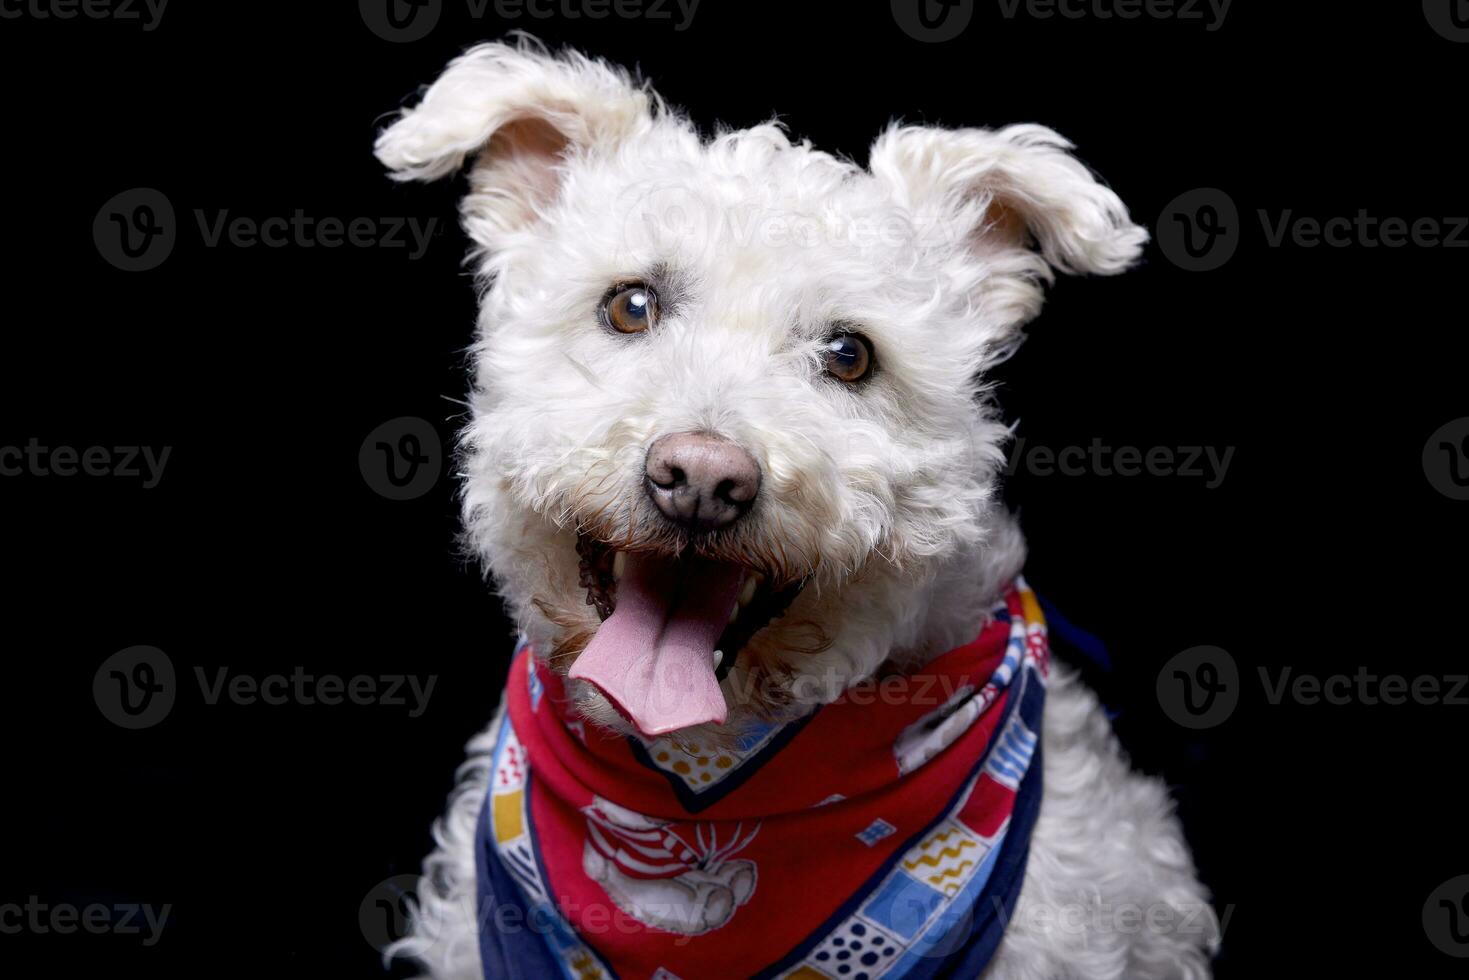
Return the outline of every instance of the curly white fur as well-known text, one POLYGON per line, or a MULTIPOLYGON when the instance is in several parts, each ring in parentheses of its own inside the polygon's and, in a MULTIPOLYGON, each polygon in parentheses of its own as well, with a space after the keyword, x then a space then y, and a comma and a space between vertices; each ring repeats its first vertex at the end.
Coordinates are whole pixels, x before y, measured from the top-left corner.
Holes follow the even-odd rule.
MULTIPOLYGON (((757 635, 724 686, 732 728, 789 709, 793 689, 829 699, 885 664, 912 665, 974 637, 981 614, 1023 564, 1024 541, 994 496, 1006 436, 983 381, 987 369, 1012 353, 1055 273, 1113 274, 1131 265, 1146 239, 1117 196, 1068 153, 1071 144, 1040 125, 958 131, 895 125, 875 141, 867 170, 792 140, 774 123, 707 138, 622 71, 576 54, 554 56, 528 42, 470 49, 378 138, 376 153, 397 179, 442 178, 472 161, 462 212, 482 290, 471 420, 462 437, 466 534, 538 652, 558 651, 561 670, 599 624, 578 580, 577 531, 653 549, 672 547, 641 491, 645 447, 668 432, 711 431, 741 444, 759 460, 764 480, 753 510, 732 529, 700 547, 806 585, 786 614, 757 635), (656 282, 665 310, 656 330, 632 339, 600 328, 594 312, 611 284, 632 279, 656 282), (858 390, 822 375, 820 345, 837 328, 858 330, 872 340, 879 370, 858 390)), ((998 978, 1204 977, 1217 930, 1162 787, 1129 772, 1093 699, 1063 674, 1047 705, 1045 797, 1020 906, 989 974, 998 978), (1111 927, 1133 905, 1191 913, 1191 929, 1111 927)), ((422 915, 396 952, 415 956, 437 977, 477 977, 471 836, 485 777, 484 738, 476 741, 425 871, 422 915)), ((613 729, 626 724, 594 688, 573 686, 588 717, 613 729)))

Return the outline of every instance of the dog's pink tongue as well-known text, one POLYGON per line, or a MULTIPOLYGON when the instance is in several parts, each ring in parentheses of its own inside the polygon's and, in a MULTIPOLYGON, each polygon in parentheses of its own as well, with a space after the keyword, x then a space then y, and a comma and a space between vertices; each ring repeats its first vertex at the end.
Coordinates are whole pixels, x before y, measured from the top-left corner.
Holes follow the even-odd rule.
POLYGON ((744 570, 738 566, 695 559, 675 560, 630 554, 616 593, 616 607, 569 670, 569 676, 594 683, 645 735, 654 736, 707 722, 725 722, 728 710, 714 670, 713 653, 742 585, 744 570))

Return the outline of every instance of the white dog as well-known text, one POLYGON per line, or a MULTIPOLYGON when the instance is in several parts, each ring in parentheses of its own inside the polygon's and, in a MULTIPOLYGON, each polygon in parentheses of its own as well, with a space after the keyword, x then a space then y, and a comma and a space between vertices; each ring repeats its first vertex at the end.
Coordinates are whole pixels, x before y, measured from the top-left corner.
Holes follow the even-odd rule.
MULTIPOLYGON (((959 130, 894 125, 875 140, 867 169, 792 141, 777 123, 705 138, 648 90, 608 64, 523 43, 471 49, 378 137, 376 154, 398 180, 432 180, 469 168, 462 214, 482 292, 470 422, 462 437, 466 530, 535 653, 560 678, 591 731, 732 745, 747 732, 807 713, 865 679, 911 671, 972 640, 1023 565, 1024 541, 995 496, 1007 432, 985 390, 986 370, 1013 353, 1055 273, 1115 274, 1134 263, 1148 235, 1053 131, 1036 125, 959 130), (655 645, 642 614, 687 628, 680 644, 655 645), (709 609, 638 611, 673 588, 709 609)), ((1042 733, 1044 790, 1018 900, 984 976, 1001 980, 1205 977, 1219 931, 1163 785, 1130 771, 1096 699, 1059 663, 1050 673, 1042 733)), ((476 740, 425 870, 412 934, 391 951, 416 958, 433 977, 480 978, 474 837, 493 772, 494 727, 476 740)), ((588 853, 588 868, 610 881, 602 856, 588 853)), ((619 826, 657 830, 632 813, 619 826)), ((744 884, 719 914, 750 897, 744 884)))

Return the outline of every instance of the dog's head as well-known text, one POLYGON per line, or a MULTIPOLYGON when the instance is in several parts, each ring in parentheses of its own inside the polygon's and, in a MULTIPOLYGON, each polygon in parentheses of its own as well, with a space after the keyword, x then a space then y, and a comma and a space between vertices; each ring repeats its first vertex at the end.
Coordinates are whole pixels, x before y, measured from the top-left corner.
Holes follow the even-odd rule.
POLYGON ((652 734, 778 712, 788 702, 830 698, 889 659, 921 658, 979 624, 971 602, 1015 572, 1021 547, 992 502, 1005 433, 984 395, 986 369, 1011 352, 1055 272, 1118 273, 1135 259, 1147 235, 1052 131, 1033 125, 995 131, 892 127, 876 139, 867 170, 789 139, 775 123, 707 138, 621 71, 574 54, 553 56, 530 45, 487 44, 465 53, 377 139, 376 154, 398 179, 436 179, 470 167, 462 214, 483 286, 471 421, 463 436, 467 532, 535 646, 564 672, 593 721, 652 734))

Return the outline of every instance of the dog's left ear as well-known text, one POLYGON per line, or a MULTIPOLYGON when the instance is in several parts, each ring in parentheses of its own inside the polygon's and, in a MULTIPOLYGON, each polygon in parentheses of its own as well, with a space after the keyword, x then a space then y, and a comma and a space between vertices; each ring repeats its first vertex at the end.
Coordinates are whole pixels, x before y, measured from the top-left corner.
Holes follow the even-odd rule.
POLYGON ((870 154, 871 173, 889 185, 895 199, 907 209, 921 237, 959 247, 956 254, 966 268, 958 274, 972 302, 1004 330, 1017 329, 1040 311, 1043 286, 1053 281, 1055 273, 1115 274, 1135 263, 1149 234, 1132 222, 1120 198, 1069 152, 1071 144, 1052 130, 1038 125, 1016 125, 998 131, 894 126, 877 139, 870 154))
POLYGON ((465 228, 479 244, 489 247, 500 234, 526 227, 556 198, 567 159, 576 154, 614 148, 649 127, 661 106, 656 96, 614 67, 571 51, 555 56, 528 38, 517 44, 491 43, 475 46, 450 64, 414 107, 407 109, 375 140, 375 154, 397 180, 432 180, 455 173, 471 158, 471 191, 461 206, 465 228))

